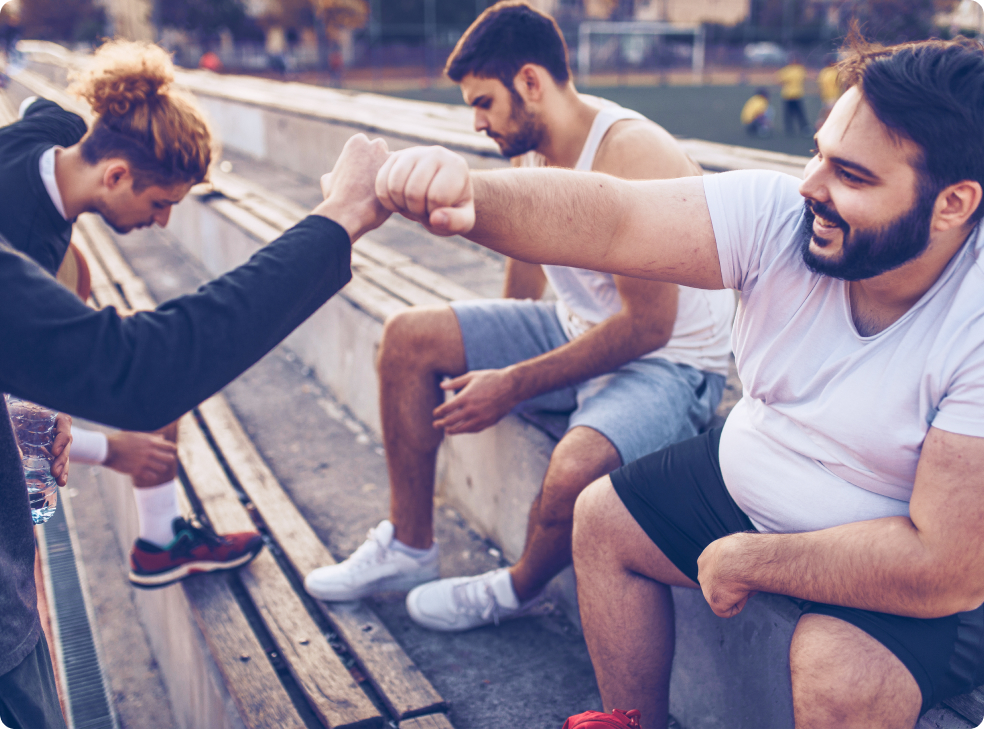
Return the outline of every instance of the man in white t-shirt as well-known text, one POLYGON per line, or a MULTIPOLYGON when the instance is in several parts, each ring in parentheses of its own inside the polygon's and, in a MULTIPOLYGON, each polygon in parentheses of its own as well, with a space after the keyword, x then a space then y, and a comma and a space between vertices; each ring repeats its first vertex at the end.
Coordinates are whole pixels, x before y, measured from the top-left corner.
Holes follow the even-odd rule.
MULTIPOLYGON (((697 434, 713 418, 728 371, 734 299, 732 292, 701 290, 559 266, 540 266, 509 259, 503 300, 459 301, 448 306, 411 308, 387 321, 379 351, 381 415, 391 486, 391 515, 350 558, 339 564, 314 570, 304 582, 309 593, 322 600, 350 600, 382 590, 415 588, 407 597, 408 613, 417 623, 438 630, 462 630, 520 615, 532 605, 548 581, 569 564, 573 508, 578 494, 596 478, 636 458, 697 434), (554 451, 540 493, 530 510, 525 551, 514 566, 477 576, 438 580, 438 557, 432 523, 435 458, 443 435, 482 431, 512 411, 569 413, 569 423, 554 451), (557 295, 557 302, 539 301, 548 280, 557 295), (448 390, 457 394, 444 404, 448 390)), ((572 85, 564 40, 554 20, 523 3, 507 2, 490 7, 465 34, 448 61, 447 74, 461 85, 463 97, 474 109, 476 130, 485 131, 514 162, 607 172, 630 180, 698 175, 700 171, 665 130, 635 112, 579 95, 572 85)))
POLYGON ((459 233, 522 260, 581 266, 700 287, 737 289, 741 298, 732 341, 745 395, 724 426, 621 468, 592 484, 578 500, 573 540, 582 620, 605 706, 642 709, 644 727, 665 727, 674 632, 670 585, 699 587, 717 615, 736 615, 756 591, 792 596, 804 609, 789 649, 796 727, 909 727, 934 703, 984 683, 984 290, 982 208, 984 177, 984 49, 975 41, 932 41, 878 50, 858 41, 842 69, 848 88, 817 135, 817 152, 802 182, 773 172, 745 171, 688 180, 637 182, 551 170, 469 174, 463 159, 439 148, 406 150, 388 158, 376 180, 382 203, 444 234, 459 233))

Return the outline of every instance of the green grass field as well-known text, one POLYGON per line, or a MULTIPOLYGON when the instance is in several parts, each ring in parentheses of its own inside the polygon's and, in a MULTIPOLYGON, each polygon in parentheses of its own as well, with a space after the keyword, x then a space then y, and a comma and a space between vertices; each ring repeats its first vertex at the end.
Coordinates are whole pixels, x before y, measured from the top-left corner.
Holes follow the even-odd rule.
MULTIPOLYGON (((745 102, 755 91, 755 87, 743 86, 653 86, 587 87, 583 92, 607 98, 629 108, 636 110, 660 124, 673 134, 727 144, 765 149, 790 154, 809 156, 813 140, 805 137, 786 137, 782 131, 782 118, 778 87, 770 87, 777 125, 777 135, 768 139, 760 139, 747 135, 739 120, 741 109, 745 102)), ((399 97, 455 104, 462 104, 460 93, 456 88, 437 88, 391 94, 399 97)), ((812 123, 820 108, 820 99, 815 96, 806 96, 805 103, 807 117, 812 123)))

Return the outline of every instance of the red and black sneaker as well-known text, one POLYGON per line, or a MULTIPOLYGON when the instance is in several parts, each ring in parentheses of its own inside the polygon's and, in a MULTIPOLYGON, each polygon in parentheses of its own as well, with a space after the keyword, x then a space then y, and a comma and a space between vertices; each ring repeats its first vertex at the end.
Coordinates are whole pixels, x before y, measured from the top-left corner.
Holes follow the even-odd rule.
POLYGON ((174 539, 163 549, 142 539, 137 539, 131 551, 129 579, 134 586, 147 589, 165 586, 193 574, 238 568, 252 560, 263 547, 262 537, 256 532, 243 532, 224 535, 218 535, 206 526, 178 517, 173 522, 174 539))

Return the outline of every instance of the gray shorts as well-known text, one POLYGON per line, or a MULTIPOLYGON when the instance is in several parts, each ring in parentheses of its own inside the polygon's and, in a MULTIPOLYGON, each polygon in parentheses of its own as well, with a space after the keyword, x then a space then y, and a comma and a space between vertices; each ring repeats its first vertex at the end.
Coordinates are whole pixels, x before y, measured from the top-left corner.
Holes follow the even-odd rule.
MULTIPOLYGON (((683 439, 695 436, 711 421, 722 396, 725 380, 723 376, 657 358, 634 360, 612 372, 573 386, 543 394, 521 403, 514 411, 538 423, 536 413, 552 413, 567 416, 566 430, 584 425, 602 434, 616 447, 624 465, 683 439)), ((498 369, 527 360, 553 350, 569 341, 561 326, 554 304, 540 301, 503 299, 458 301, 450 303, 460 325, 468 370, 498 369)))

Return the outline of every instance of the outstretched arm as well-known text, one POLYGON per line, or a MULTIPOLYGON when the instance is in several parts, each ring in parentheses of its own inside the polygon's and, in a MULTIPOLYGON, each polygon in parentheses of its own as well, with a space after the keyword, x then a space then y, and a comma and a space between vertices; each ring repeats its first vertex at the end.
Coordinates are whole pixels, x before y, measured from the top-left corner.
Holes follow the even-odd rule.
POLYGON ((526 262, 566 265, 703 288, 723 288, 721 268, 701 178, 648 181, 626 181, 602 174, 550 169, 469 172, 465 159, 441 147, 407 149, 391 155, 378 174, 375 188, 383 207, 420 222, 433 232, 442 235, 461 234, 489 248, 526 262))

